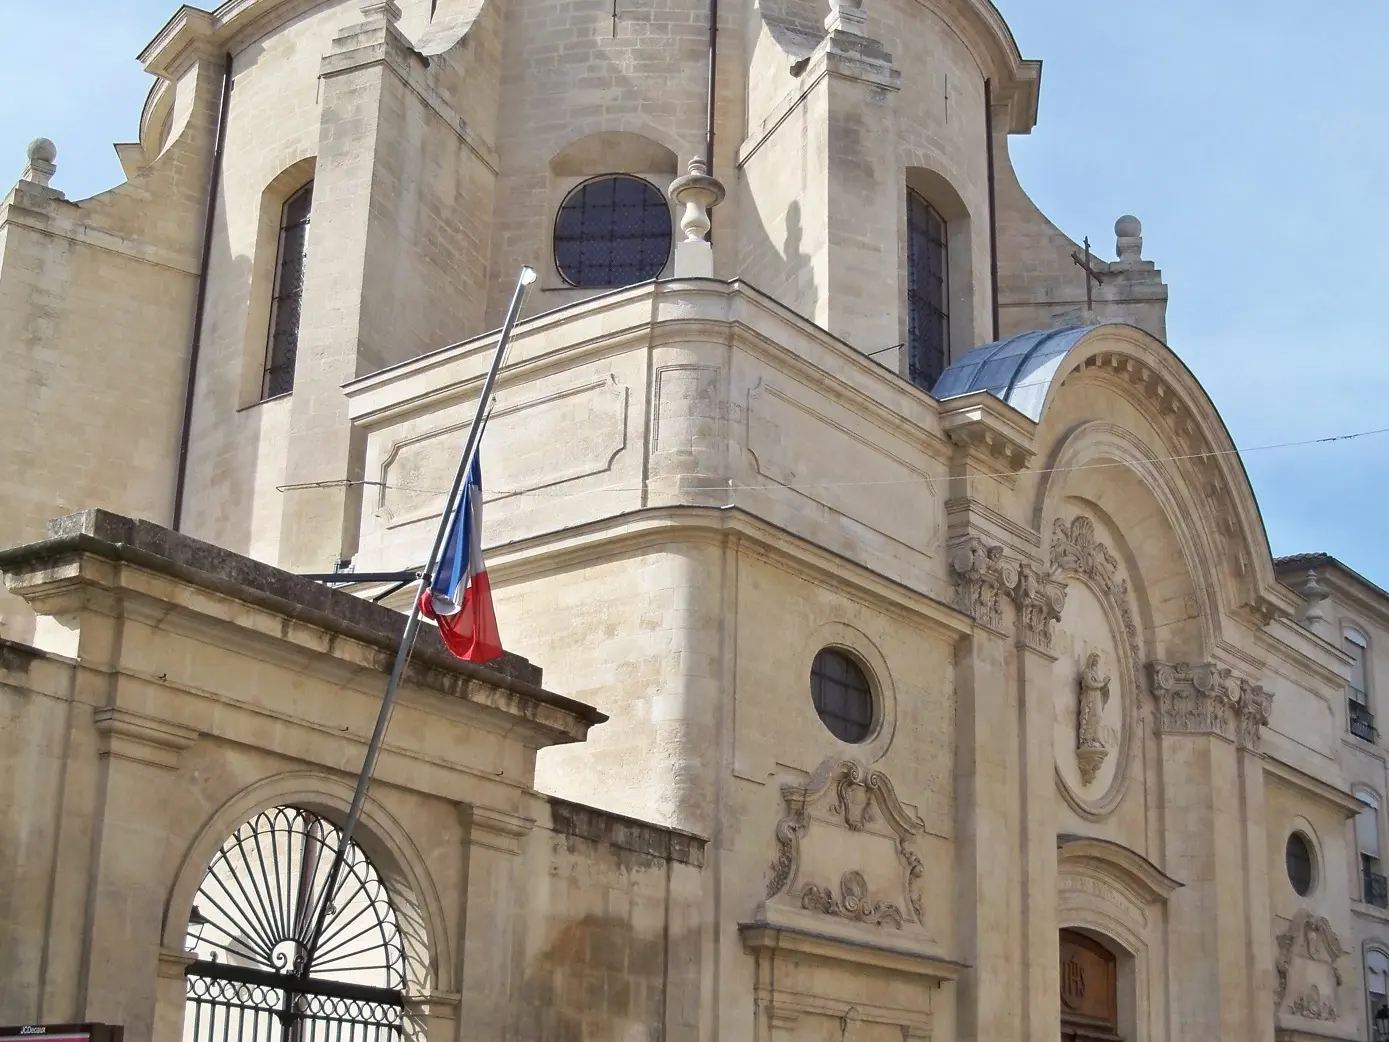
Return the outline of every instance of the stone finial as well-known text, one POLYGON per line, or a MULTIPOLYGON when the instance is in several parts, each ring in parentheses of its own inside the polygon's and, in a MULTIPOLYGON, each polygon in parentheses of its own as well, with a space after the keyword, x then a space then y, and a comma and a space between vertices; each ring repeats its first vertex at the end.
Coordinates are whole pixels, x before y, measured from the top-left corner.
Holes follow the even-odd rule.
POLYGON ((704 239, 712 224, 707 211, 725 198, 725 189, 721 182, 708 174, 704 157, 695 157, 690 160, 687 167, 688 172, 671 183, 669 190, 671 198, 685 209, 679 223, 687 241, 699 241, 704 239))
POLYGON ((369 20, 383 19, 387 22, 393 24, 399 21, 402 15, 401 9, 395 0, 363 0, 360 6, 360 13, 369 20))
POLYGON ((55 144, 47 138, 39 137, 30 142, 27 148, 27 163, 20 179, 47 187, 56 171, 56 162, 57 150, 55 144))
POLYGON ((1129 261, 1136 261, 1141 259, 1142 246, 1143 242, 1141 222, 1135 217, 1131 215, 1126 215, 1119 218, 1115 225, 1115 232, 1117 240, 1117 251, 1120 262, 1129 261))
POLYGON ((676 246, 675 277, 713 277, 712 248, 705 238, 711 227, 711 221, 708 211, 725 198, 725 188, 719 180, 708 174, 704 158, 696 156, 689 161, 686 174, 674 180, 669 187, 669 195, 676 204, 684 208, 679 225, 686 238, 676 246))
POLYGON ((1301 621, 1309 628, 1315 629, 1317 624, 1325 621, 1326 617, 1322 607, 1323 603, 1329 596, 1329 591, 1321 582, 1315 570, 1309 570, 1299 591, 1304 599, 1304 604, 1301 621))
POLYGON ((831 33, 839 32, 862 37, 866 36, 866 13, 863 9, 862 0, 830 0, 830 12, 824 22, 826 30, 831 33))

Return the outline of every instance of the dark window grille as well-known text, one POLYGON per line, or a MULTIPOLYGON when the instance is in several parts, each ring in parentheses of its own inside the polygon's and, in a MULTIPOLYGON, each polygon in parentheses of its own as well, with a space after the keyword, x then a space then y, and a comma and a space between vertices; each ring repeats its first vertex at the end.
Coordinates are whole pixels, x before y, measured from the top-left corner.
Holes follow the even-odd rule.
POLYGON ((672 243, 672 219, 668 202, 656 187, 643 179, 626 175, 607 175, 587 181, 573 189, 561 204, 555 222, 554 245, 556 268, 566 283, 578 287, 618 287, 655 279, 668 262, 672 243))
POLYGON ((1389 879, 1375 870, 1378 866, 1377 859, 1362 854, 1363 898, 1366 903, 1383 908, 1389 908, 1389 879))
POLYGON ((283 207, 276 265, 276 275, 271 308, 269 340, 263 377, 262 399, 291 392, 293 386, 299 333, 308 236, 312 203, 313 181, 292 195, 283 207))
POLYGON ((908 190, 908 336, 909 378, 913 384, 930 393, 946 366, 949 352, 949 324, 948 307, 949 287, 947 226, 940 214, 916 192, 908 190))
POLYGON ((1299 896, 1305 896, 1311 891, 1313 876, 1313 866, 1311 849, 1305 837, 1296 831, 1289 836, 1285 849, 1285 865, 1287 874, 1292 887, 1299 896))
POLYGON ((1368 742, 1375 742, 1377 735, 1373 713, 1361 702, 1352 697, 1348 702, 1349 716, 1349 725, 1351 733, 1357 737, 1368 742))
POLYGON ((812 664, 811 688, 814 707, 822 722, 835 737, 847 743, 859 743, 868 738, 873 726, 874 700, 870 685, 862 669, 849 656, 835 649, 825 648, 817 654, 812 664))

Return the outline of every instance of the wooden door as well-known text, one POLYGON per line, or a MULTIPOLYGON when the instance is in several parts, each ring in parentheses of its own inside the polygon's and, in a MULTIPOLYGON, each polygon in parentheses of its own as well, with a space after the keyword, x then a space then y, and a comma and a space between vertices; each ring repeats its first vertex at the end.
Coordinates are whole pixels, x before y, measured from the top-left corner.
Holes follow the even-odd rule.
POLYGON ((1064 929, 1060 934, 1061 1039, 1065 1042, 1115 1042, 1122 1037, 1118 1034, 1117 985, 1117 959, 1105 946, 1083 934, 1064 929))

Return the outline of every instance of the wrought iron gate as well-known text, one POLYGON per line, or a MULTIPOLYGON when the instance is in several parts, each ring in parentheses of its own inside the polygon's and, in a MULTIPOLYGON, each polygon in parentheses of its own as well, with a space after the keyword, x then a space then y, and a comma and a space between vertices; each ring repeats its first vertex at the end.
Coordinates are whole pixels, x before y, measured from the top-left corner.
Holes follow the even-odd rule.
POLYGON ((342 838, 336 826, 301 807, 277 807, 259 814, 236 830, 213 858, 195 899, 186 945, 197 957, 187 970, 184 1042, 400 1042, 404 1024, 405 959, 398 919, 375 868, 356 844, 350 844, 332 896, 323 893, 329 866, 342 838), (318 908, 325 898, 329 903, 324 927, 316 940, 312 936, 318 908))

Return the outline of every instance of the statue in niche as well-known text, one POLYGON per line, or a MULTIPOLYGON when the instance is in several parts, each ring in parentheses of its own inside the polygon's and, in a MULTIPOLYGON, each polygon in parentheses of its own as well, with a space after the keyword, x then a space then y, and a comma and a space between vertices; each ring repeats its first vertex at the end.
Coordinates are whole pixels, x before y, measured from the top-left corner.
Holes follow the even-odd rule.
POLYGON ((1078 718, 1078 734, 1077 757, 1083 783, 1087 785, 1093 782, 1109 751, 1104 745, 1100 735, 1101 716, 1109 700, 1110 675, 1102 674, 1100 668, 1101 656, 1093 651, 1088 656, 1079 680, 1080 692, 1078 718))

